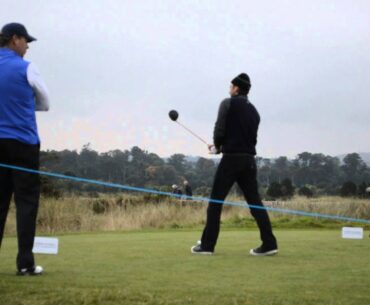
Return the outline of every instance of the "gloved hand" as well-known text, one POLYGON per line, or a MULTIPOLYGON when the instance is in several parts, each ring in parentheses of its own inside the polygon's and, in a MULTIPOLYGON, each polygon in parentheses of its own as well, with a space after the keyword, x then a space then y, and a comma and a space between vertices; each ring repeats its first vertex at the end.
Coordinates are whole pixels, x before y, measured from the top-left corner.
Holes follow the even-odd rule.
POLYGON ((213 145, 208 145, 209 153, 210 154, 218 154, 221 152, 213 145))

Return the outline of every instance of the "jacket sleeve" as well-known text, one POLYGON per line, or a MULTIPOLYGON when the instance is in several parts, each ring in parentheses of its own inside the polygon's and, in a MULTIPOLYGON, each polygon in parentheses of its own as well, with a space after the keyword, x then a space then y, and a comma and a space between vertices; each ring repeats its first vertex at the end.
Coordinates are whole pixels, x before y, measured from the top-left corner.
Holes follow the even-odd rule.
POLYGON ((48 111, 50 106, 49 95, 47 88, 36 66, 32 63, 30 63, 27 70, 27 79, 34 92, 36 103, 36 111, 48 111))
POLYGON ((230 99, 226 99, 221 102, 221 103, 219 107, 217 119, 215 124, 213 137, 215 148, 216 146, 217 151, 220 151, 222 144, 223 146, 225 136, 226 134, 226 122, 227 116, 230 106, 230 99))

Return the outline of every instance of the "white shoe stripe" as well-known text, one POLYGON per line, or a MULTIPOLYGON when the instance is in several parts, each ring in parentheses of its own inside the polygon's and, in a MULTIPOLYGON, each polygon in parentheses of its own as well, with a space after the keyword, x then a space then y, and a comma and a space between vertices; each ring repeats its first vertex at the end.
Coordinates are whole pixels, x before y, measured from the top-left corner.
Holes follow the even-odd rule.
POLYGON ((266 252, 260 253, 254 252, 254 249, 251 249, 250 252, 251 255, 256 256, 269 256, 274 255, 278 253, 278 249, 271 250, 266 252))

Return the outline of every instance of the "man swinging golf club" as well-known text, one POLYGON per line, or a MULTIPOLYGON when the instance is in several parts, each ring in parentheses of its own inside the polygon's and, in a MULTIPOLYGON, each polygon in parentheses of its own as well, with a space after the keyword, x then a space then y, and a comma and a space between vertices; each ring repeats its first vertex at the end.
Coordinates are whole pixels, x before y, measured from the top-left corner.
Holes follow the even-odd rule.
POLYGON ((195 254, 213 254, 217 241, 220 229, 220 219, 223 205, 212 200, 223 201, 235 182, 239 185, 248 204, 261 207, 259 208, 251 208, 251 213, 258 225, 262 242, 262 246, 250 250, 250 254, 256 256, 275 255, 278 251, 276 239, 272 232, 271 224, 267 212, 264 207, 258 192, 257 177, 257 170, 254 156, 256 155, 257 132, 260 120, 259 114, 254 106, 248 101, 248 94, 251 87, 250 79, 247 74, 243 73, 232 80, 230 88, 230 98, 225 99, 220 105, 217 119, 214 129, 214 145, 209 145, 210 152, 215 149, 218 153, 222 152, 223 156, 219 165, 215 176, 211 194, 211 199, 207 211, 207 218, 205 227, 200 242, 191 248, 191 252, 195 254))

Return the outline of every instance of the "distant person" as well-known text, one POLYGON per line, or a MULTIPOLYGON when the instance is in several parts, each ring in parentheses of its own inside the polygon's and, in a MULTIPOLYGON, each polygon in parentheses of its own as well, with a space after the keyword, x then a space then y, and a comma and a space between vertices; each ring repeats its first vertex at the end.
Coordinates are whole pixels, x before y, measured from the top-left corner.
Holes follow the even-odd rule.
POLYGON ((182 192, 180 188, 175 184, 173 186, 172 184, 173 194, 182 195, 182 192))
MULTIPOLYGON (((183 183, 184 187, 184 192, 186 196, 191 197, 193 196, 192 191, 192 189, 188 181, 186 179, 183 183)), ((191 198, 186 198, 189 199, 191 198)))
MULTIPOLYGON (((256 152, 257 134, 260 118, 256 108, 249 102, 248 95, 251 85, 250 80, 247 74, 243 73, 236 77, 231 81, 230 92, 231 97, 224 100, 220 105, 217 119, 214 130, 214 145, 209 146, 210 152, 224 153, 217 170, 214 180, 211 195, 211 199, 223 201, 235 182, 239 185, 248 204, 259 206, 261 209, 251 208, 251 213, 256 221, 260 231, 260 235, 262 242, 261 246, 250 250, 250 254, 258 256, 273 255, 278 252, 277 241, 273 234, 271 225, 268 214, 264 207, 258 192, 257 179, 257 171, 255 159, 256 152)), ((191 252, 197 254, 213 254, 217 241, 220 229, 220 219, 223 205, 219 203, 210 202, 207 211, 207 218, 205 227, 200 242, 191 248, 191 252)))
MULTIPOLYGON (((49 111, 49 99, 46 87, 35 65, 23 59, 28 47, 28 43, 37 40, 29 35, 25 27, 18 23, 6 24, 1 30, 0 37, 0 163, 37 170, 39 169, 39 159, 40 143, 36 121, 35 111, 49 111)), ((16 212, 18 243, 18 253, 16 261, 18 275, 41 275, 44 268, 35 265, 34 257, 32 251, 34 242, 36 226, 36 219, 38 210, 40 193, 40 183, 38 175, 21 171, 0 167, 0 248, 4 232, 5 223, 13 194, 16 206, 16 212)))

